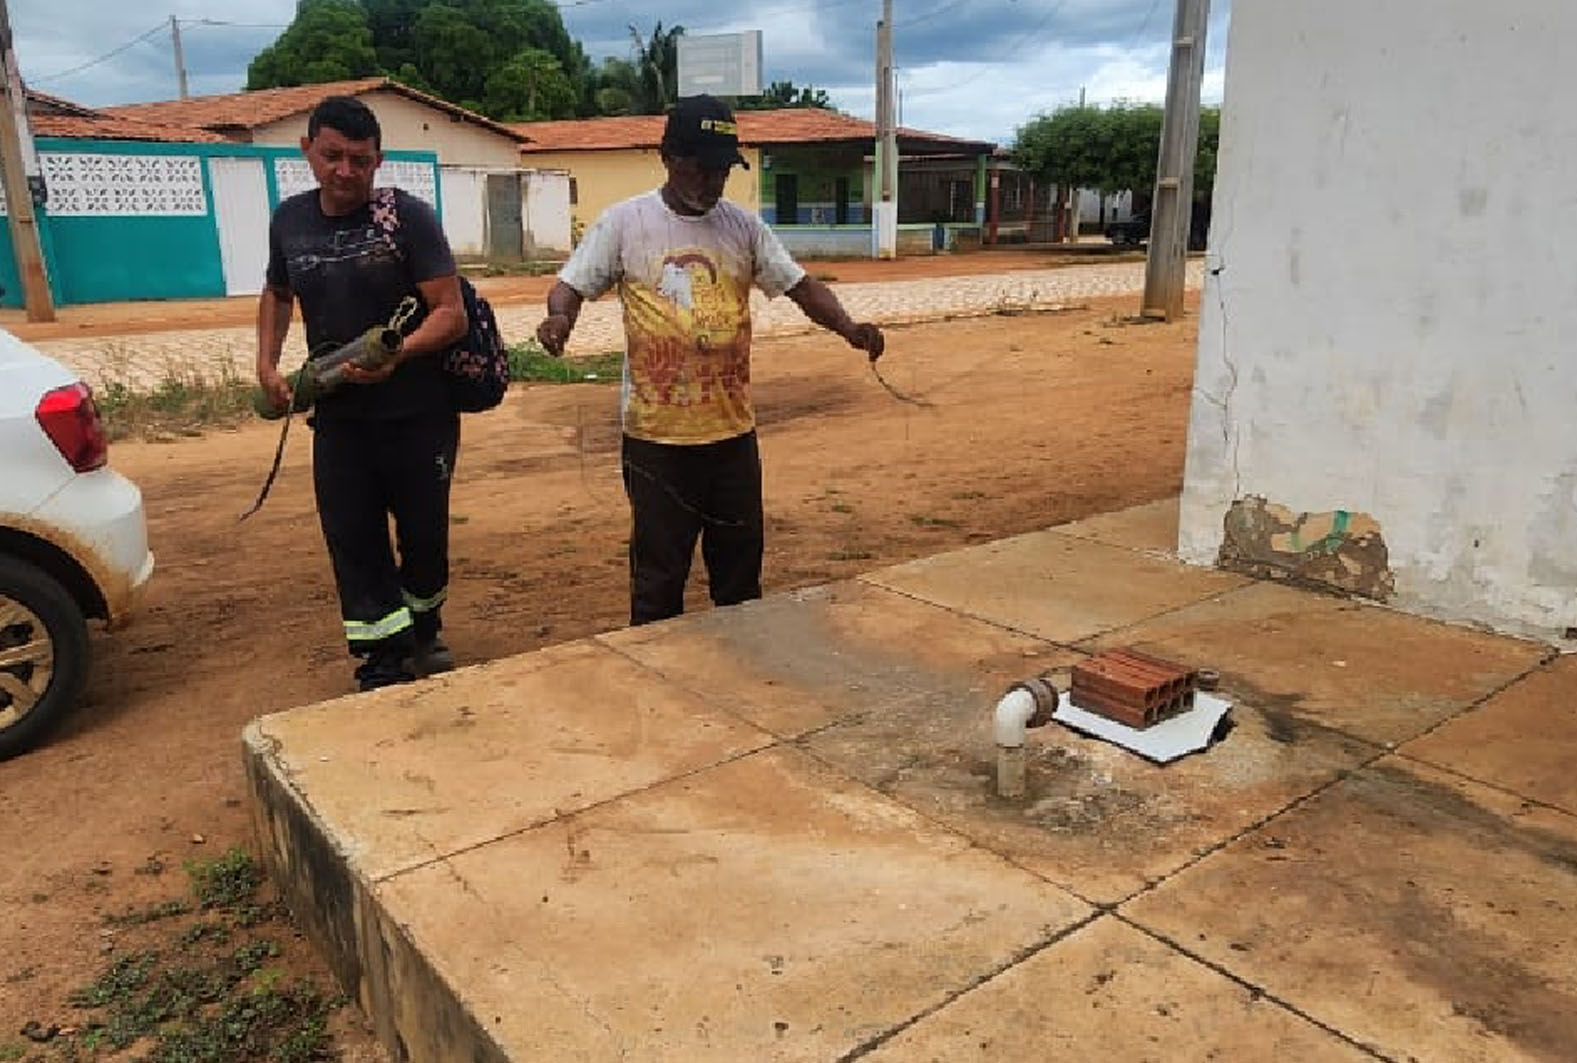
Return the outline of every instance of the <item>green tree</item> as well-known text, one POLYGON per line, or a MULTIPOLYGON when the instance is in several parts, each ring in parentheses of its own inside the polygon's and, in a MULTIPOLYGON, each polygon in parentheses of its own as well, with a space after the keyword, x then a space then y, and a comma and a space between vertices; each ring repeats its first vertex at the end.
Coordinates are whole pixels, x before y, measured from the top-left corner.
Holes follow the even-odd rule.
POLYGON ((574 117, 577 107, 577 92, 556 57, 541 49, 527 48, 487 77, 484 102, 488 113, 508 121, 533 121, 574 117))
MULTIPOLYGON (((1152 193, 1156 177, 1163 113, 1159 106, 1118 103, 1106 108, 1070 106, 1036 118, 1019 129, 1012 151, 1016 163, 1039 179, 1067 187, 1095 189, 1106 195, 1128 191, 1145 198, 1152 193)), ((1208 198, 1213 186, 1219 130, 1220 109, 1207 108, 1202 111, 1195 183, 1195 197, 1208 198)))
POLYGON ((366 11, 356 0, 300 0, 294 20, 275 43, 264 49, 249 65, 247 89, 257 89, 302 85, 359 78, 378 74, 380 68, 366 11))
POLYGON ((678 71, 677 66, 678 38, 685 33, 683 26, 674 26, 665 31, 660 21, 655 24, 650 36, 645 39, 634 25, 629 27, 632 43, 631 65, 635 76, 634 101, 639 108, 639 113, 662 114, 677 98, 678 71))
POLYGON ((254 61, 248 86, 254 88, 316 82, 383 73, 451 101, 497 118, 519 114, 536 98, 539 113, 568 114, 595 113, 597 78, 581 46, 566 32, 558 8, 549 0, 303 0, 293 25, 254 61), (547 54, 559 67, 555 76, 538 53, 547 54), (565 84, 570 96, 567 111, 563 101, 565 84))
POLYGON ((812 86, 796 87, 792 81, 774 81, 760 96, 741 99, 738 106, 742 110, 762 110, 794 108, 832 109, 832 103, 826 91, 812 86))

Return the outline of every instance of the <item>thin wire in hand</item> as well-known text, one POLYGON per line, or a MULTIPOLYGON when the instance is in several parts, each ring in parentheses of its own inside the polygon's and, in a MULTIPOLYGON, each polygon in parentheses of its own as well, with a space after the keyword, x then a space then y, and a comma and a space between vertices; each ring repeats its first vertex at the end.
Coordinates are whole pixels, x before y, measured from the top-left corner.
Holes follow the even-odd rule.
POLYGON ((895 387, 884 378, 876 361, 872 361, 868 363, 876 379, 884 389, 896 399, 902 402, 922 408, 934 408, 934 403, 923 397, 906 393, 895 387))

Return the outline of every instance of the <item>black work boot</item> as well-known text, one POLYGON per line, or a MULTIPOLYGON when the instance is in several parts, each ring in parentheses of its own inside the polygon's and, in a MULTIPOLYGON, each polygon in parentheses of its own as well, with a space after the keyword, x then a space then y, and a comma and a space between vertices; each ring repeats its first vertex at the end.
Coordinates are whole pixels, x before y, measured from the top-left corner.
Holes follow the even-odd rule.
POLYGON ((451 671, 455 668, 455 662, 451 652, 439 635, 435 634, 426 639, 418 638, 416 648, 409 662, 411 669, 420 677, 427 677, 451 671))
POLYGON ((406 666, 403 653, 389 649, 379 649, 371 652, 355 672, 359 690, 365 692, 403 683, 413 682, 416 677, 406 666))

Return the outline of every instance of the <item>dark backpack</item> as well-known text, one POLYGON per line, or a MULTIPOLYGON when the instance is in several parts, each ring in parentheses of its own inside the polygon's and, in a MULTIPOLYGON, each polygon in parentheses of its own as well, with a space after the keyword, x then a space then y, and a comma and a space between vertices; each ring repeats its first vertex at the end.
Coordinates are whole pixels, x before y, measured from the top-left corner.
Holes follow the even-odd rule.
MULTIPOLYGON (((466 335, 443 355, 442 364, 452 405, 459 412, 481 412, 498 406, 506 393, 510 377, 508 355, 492 307, 463 274, 458 280, 468 324, 466 335)), ((372 201, 374 220, 396 252, 400 254, 395 236, 400 225, 394 188, 379 188, 374 191, 372 201)))

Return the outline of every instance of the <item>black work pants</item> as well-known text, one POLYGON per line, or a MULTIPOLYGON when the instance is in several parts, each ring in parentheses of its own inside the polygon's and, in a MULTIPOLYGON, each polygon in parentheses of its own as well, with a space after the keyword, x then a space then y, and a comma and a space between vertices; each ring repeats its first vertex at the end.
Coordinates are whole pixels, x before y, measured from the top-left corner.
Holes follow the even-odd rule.
POLYGON ((754 431, 720 442, 696 445, 663 444, 623 437, 623 476, 634 519, 630 541, 631 625, 639 625, 682 614, 685 586, 699 536, 713 603, 721 607, 761 597, 763 545, 762 469, 754 431))
POLYGON ((447 595, 450 484, 459 442, 459 415, 444 413, 423 417, 391 419, 315 419, 313 463, 317 507, 338 590, 347 642, 353 655, 409 654, 418 639, 434 638, 441 627, 441 607, 447 595), (393 515, 396 542, 391 549, 388 520, 393 515))

